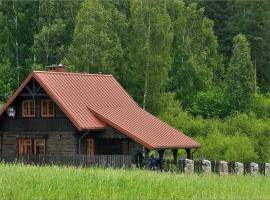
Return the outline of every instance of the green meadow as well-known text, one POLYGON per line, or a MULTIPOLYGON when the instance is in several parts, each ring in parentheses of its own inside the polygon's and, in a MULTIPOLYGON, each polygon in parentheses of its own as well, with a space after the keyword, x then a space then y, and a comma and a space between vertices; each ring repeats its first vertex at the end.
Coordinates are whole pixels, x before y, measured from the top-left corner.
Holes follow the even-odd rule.
POLYGON ((251 199, 270 199, 270 177, 256 176, 257 177, 245 176, 237 176, 233 175, 225 176, 211 175, 207 176, 199 175, 186 175, 139 170, 135 170, 90 168, 84 168, 49 166, 9 165, 4 164, 0 164, 0 199, 25 199, 29 200, 34 199, 99 199, 109 200, 130 199, 139 199, 146 200, 151 199, 155 200, 174 199, 251 199))

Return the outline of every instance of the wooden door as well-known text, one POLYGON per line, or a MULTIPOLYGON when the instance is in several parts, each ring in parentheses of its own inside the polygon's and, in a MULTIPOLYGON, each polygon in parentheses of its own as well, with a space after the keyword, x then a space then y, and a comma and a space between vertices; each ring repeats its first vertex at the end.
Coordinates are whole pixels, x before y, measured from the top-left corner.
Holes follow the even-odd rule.
POLYGON ((88 158, 92 158, 94 155, 94 139, 92 138, 88 138, 87 141, 87 156, 88 158))

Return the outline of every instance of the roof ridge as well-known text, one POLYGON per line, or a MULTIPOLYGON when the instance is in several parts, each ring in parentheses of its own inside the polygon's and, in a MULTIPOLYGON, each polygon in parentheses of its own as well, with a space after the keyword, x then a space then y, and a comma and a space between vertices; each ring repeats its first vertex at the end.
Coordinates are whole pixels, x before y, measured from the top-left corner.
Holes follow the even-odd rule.
POLYGON ((38 73, 53 74, 60 74, 69 75, 73 75, 88 76, 102 76, 109 77, 113 77, 113 75, 109 74, 90 74, 84 73, 68 72, 56 72, 40 71, 33 71, 33 73, 38 73))

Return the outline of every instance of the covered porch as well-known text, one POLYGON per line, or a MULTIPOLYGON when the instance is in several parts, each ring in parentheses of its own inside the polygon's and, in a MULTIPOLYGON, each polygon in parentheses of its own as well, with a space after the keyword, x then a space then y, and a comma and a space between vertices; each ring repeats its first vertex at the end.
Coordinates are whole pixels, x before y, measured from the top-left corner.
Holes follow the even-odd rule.
POLYGON ((117 134, 112 137, 104 137, 103 133, 97 133, 95 134, 85 133, 85 135, 81 135, 79 139, 78 151, 78 155, 79 155, 85 158, 87 162, 94 162, 94 160, 104 160, 100 162, 112 163, 116 162, 123 162, 121 160, 125 160, 127 163, 135 165, 137 167, 143 167, 152 168, 151 163, 154 159, 156 163, 155 168, 159 168, 163 171, 165 160, 170 160, 170 163, 177 164, 179 159, 193 159, 193 154, 197 148, 188 147, 170 148, 154 148, 150 149, 146 147, 132 139, 127 137, 120 133, 117 134), (178 155, 181 150, 181 157, 178 155), (98 138, 97 134, 99 134, 98 138))

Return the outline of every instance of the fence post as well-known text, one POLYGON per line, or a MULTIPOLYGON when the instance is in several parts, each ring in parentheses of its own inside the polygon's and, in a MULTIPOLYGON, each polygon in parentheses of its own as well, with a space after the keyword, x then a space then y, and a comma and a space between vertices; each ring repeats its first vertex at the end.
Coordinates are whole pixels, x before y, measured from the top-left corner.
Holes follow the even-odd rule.
POLYGON ((211 161, 207 160, 203 160, 202 163, 202 170, 203 174, 210 174, 211 172, 211 161))
POLYGON ((190 174, 194 173, 194 161, 189 159, 185 159, 185 164, 184 162, 185 165, 184 170, 186 174, 190 174))
POLYGON ((253 175, 258 175, 259 171, 259 165, 256 163, 252 162, 251 164, 250 162, 250 174, 253 175))
POLYGON ((228 163, 225 161, 220 161, 219 166, 219 171, 220 175, 228 175, 228 163))
POLYGON ((235 162, 235 173, 238 175, 243 175, 244 172, 244 168, 243 163, 237 162, 235 162))
POLYGON ((265 176, 270 176, 270 163, 265 163, 265 176))

